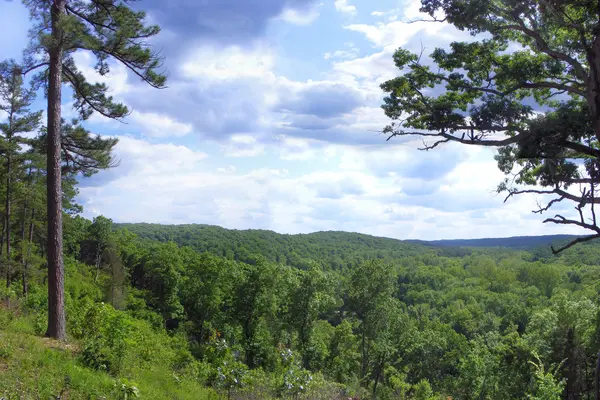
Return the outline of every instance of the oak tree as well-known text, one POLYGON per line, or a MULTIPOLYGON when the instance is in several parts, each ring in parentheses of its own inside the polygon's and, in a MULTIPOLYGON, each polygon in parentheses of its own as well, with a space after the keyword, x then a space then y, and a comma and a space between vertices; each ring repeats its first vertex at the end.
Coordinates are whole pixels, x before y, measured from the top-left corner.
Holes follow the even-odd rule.
POLYGON ((590 231, 589 235, 580 237, 553 251, 557 253, 577 243, 600 238, 600 227, 596 218, 595 207, 600 201, 597 192, 600 176, 599 149, 600 131, 600 3, 587 0, 422 0, 420 10, 429 15, 423 19, 436 23, 448 23, 460 30, 469 32, 478 39, 451 43, 449 48, 436 48, 428 57, 400 48, 392 58, 403 74, 382 84, 386 96, 382 107, 392 123, 383 130, 390 138, 401 136, 423 137, 425 151, 452 142, 466 145, 494 147, 498 149, 497 159, 499 168, 508 176, 499 186, 498 190, 507 194, 506 199, 519 194, 543 195, 544 201, 534 212, 543 214, 559 203, 571 202, 575 209, 572 215, 560 214, 546 218, 544 222, 578 227, 590 231))

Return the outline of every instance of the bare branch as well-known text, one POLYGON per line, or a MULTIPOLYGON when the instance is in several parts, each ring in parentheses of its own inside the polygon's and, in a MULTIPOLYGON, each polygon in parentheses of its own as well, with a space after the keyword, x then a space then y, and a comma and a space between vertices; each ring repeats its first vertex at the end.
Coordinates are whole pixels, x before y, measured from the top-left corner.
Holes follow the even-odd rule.
POLYGON ((546 211, 547 211, 555 204, 565 199, 565 197, 559 197, 561 198, 554 199, 549 202, 548 203, 545 207, 541 207, 538 202, 538 205, 539 209, 537 210, 532 211, 532 212, 537 214, 541 214, 546 211))
POLYGON ((584 201, 590 204, 600 204, 600 199, 594 198, 590 198, 589 196, 581 197, 574 195, 563 190, 557 187, 557 188, 550 190, 539 190, 535 189, 517 190, 511 190, 507 197, 505 198, 504 202, 514 195, 527 194, 537 194, 548 195, 555 194, 560 196, 564 198, 575 202, 580 203, 584 201))
POLYGON ((29 68, 24 69, 21 71, 22 75, 25 75, 43 66, 47 66, 50 64, 47 62, 44 62, 37 64, 27 67, 29 68))
POLYGON ((597 234, 593 235, 576 238, 567 244, 557 249, 554 248, 554 246, 551 246, 551 250, 554 255, 556 255, 565 250, 577 244, 587 242, 596 239, 600 238, 600 234, 597 234))
POLYGON ((583 228, 589 230, 596 232, 600 235, 600 227, 582 222, 574 220, 567 219, 561 215, 557 215, 553 218, 548 218, 542 222, 547 223, 549 222, 562 225, 575 225, 583 228))
MULTIPOLYGON (((434 137, 438 137, 463 144, 496 147, 500 147, 505 146, 519 142, 522 139, 530 135, 528 132, 523 132, 511 137, 500 140, 467 139, 461 138, 442 132, 436 133, 411 131, 413 132, 397 131, 391 133, 387 140, 387 141, 396 136, 411 136, 434 137)), ((456 127, 451 127, 449 128, 453 129, 456 127)))

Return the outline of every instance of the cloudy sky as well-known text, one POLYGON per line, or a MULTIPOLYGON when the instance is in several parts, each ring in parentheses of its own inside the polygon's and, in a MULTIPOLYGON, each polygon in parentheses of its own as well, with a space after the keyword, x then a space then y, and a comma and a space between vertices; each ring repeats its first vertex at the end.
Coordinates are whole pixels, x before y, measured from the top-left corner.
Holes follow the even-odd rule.
MULTIPOLYGON (((113 95, 134 110, 124 124, 93 116, 87 127, 95 133, 119 137, 117 153, 121 165, 82 182, 79 199, 88 218, 101 214, 120 222, 204 223, 239 229, 257 228, 286 233, 303 233, 322 230, 346 230, 404 239, 470 238, 574 232, 541 224, 543 218, 530 212, 537 205, 535 197, 521 197, 503 205, 503 197, 493 191, 503 177, 496 167, 491 150, 450 146, 429 153, 418 151, 421 141, 388 141, 378 133, 388 122, 380 107, 383 95, 378 85, 396 74, 391 55, 400 46, 429 53, 436 47, 469 37, 447 25, 405 22, 420 18, 417 1, 407 0, 145 0, 137 3, 162 30, 155 44, 165 57, 170 76, 167 90, 148 89, 118 65, 107 80, 113 95)), ((0 4, 0 58, 18 57, 26 41, 28 15, 17 0, 0 4)), ((77 61, 90 80, 101 80, 92 69, 94 60, 86 54, 78 54, 77 61)), ((68 115, 69 97, 65 97, 64 110, 68 115)))

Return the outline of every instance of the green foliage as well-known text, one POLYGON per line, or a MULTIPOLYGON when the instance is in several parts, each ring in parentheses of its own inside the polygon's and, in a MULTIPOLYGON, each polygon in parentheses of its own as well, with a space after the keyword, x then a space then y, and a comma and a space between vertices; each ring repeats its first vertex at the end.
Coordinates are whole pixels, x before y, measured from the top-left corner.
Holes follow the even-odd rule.
POLYGON ((122 227, 144 238, 164 242, 173 241, 182 246, 188 246, 200 253, 209 252, 218 256, 250 264, 256 263, 256 256, 260 256, 269 261, 306 269, 315 261, 329 269, 350 269, 365 261, 376 258, 391 260, 433 251, 423 246, 397 240, 347 232, 318 232, 305 235, 281 235, 274 232, 261 230, 229 230, 217 226, 199 225, 117 224, 118 227, 122 227))
MULTIPOLYGON (((93 223, 77 223, 86 230, 79 234, 79 260, 66 257, 65 299, 70 340, 68 356, 60 361, 86 371, 86 379, 73 375, 66 386, 65 373, 43 380, 45 387, 32 386, 34 393, 94 393, 115 398, 132 398, 137 387, 140 398, 164 398, 164 392, 181 399, 210 395, 199 387, 209 387, 227 398, 273 398, 326 399, 350 397, 388 399, 517 399, 572 395, 584 398, 590 394, 598 336, 598 289, 599 265, 578 263, 570 252, 583 252, 593 261, 596 250, 592 244, 573 248, 552 260, 525 252, 502 249, 472 249, 466 253, 426 251, 397 259, 373 259, 353 267, 334 270, 321 266, 318 259, 306 261, 301 269, 254 256, 252 265, 174 244, 140 239, 126 230, 94 232, 93 223), (106 282, 115 279, 109 263, 122 266, 127 299, 119 310, 106 300, 106 282), (98 270, 87 249, 94 249, 101 236, 109 239, 98 270), (94 381, 82 387, 81 379, 94 381)), ((27 299, 16 294, 10 311, 0 312, 0 334, 43 335, 47 303, 45 283, 39 276, 32 280, 27 299)), ((1 343, 0 368, 24 358, 17 345, 1 343)), ((30 375, 31 367, 24 367, 19 374, 30 375)), ((31 383, 32 378, 10 376, 31 383)), ((104 218, 97 218, 95 226, 99 228, 104 218)), ((57 371, 52 362, 46 367, 57 371)))
POLYGON ((74 334, 76 338, 83 339, 82 344, 82 351, 81 355, 83 364, 89 367, 106 371, 113 374, 118 374, 122 368, 127 349, 129 345, 128 340, 130 334, 132 322, 126 314, 113 309, 111 306, 101 303, 92 305, 82 313, 82 320, 74 334))
POLYGON ((560 366, 559 365, 553 370, 546 371, 542 362, 536 354, 536 361, 530 361, 534 368, 535 387, 534 394, 527 395, 529 399, 540 400, 561 400, 564 387, 564 381, 557 379, 556 373, 560 366))
POLYGON ((546 223, 577 226, 589 230, 589 235, 568 242, 554 251, 559 252, 577 243, 599 238, 600 232, 594 216, 594 187, 598 171, 600 128, 596 122, 600 116, 600 106, 595 90, 600 81, 594 68, 600 61, 600 55, 591 50, 600 38, 600 33, 594 29, 600 16, 600 10, 593 2, 565 1, 509 0, 500 2, 488 0, 422 0, 420 9, 432 23, 443 21, 473 35, 473 40, 452 42, 447 48, 436 48, 429 54, 415 54, 406 49, 399 48, 392 57, 400 75, 380 85, 386 95, 382 107, 391 122, 383 131, 390 136, 412 136, 430 139, 422 149, 430 150, 450 142, 496 148, 498 168, 508 176, 497 188, 508 195, 543 194, 552 196, 534 212, 544 213, 563 200, 574 204, 572 215, 558 215, 544 219, 546 223), (575 184, 582 185, 580 194, 571 194, 568 189, 575 184))

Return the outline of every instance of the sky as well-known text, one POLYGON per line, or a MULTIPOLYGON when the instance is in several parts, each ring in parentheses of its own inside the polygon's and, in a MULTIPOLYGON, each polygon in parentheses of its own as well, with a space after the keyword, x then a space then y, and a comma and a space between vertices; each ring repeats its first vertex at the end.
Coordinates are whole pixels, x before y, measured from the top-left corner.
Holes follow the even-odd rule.
MULTIPOLYGON (((503 178, 494 161, 494 150, 448 144, 429 152, 419 151, 421 140, 388 139, 380 132, 390 122, 380 108, 384 94, 378 85, 400 73, 393 65, 392 54, 399 47, 429 54, 436 48, 472 38, 448 25, 423 22, 407 23, 423 17, 415 0, 143 0, 134 4, 147 12, 149 21, 163 28, 152 44, 163 54, 169 75, 168 88, 157 90, 146 86, 119 65, 113 65, 109 77, 101 77, 93 71, 94 57, 83 52, 76 55, 77 64, 89 80, 107 82, 113 96, 133 110, 123 124, 95 115, 86 123, 91 132, 120 139, 115 152, 120 165, 81 182, 78 199, 88 219, 101 214, 117 222, 190 223, 212 224, 235 229, 268 229, 283 233, 304 233, 327 230, 342 230, 403 239, 451 239, 581 232, 542 224, 544 217, 531 212, 539 199, 521 196, 504 203, 504 197, 494 191, 503 178)), ((0 38, 0 58, 18 58, 27 42, 28 14, 19 1, 0 2, 0 38)), ((69 116, 71 98, 63 96, 63 113, 69 116)))

